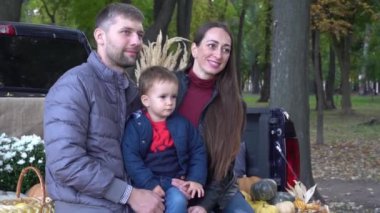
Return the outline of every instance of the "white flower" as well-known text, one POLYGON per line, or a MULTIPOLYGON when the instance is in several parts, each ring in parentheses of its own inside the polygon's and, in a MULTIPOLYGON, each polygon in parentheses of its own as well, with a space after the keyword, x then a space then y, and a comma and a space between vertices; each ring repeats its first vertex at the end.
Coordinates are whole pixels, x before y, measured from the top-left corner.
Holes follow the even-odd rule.
POLYGON ((35 161, 35 157, 34 156, 30 157, 29 162, 29 163, 33 163, 35 161))
POLYGON ((17 162, 17 164, 21 165, 25 164, 25 160, 21 159, 17 162))
MULTIPOLYGON (((39 169, 44 169, 43 167, 44 161, 45 163, 43 144, 43 140, 39 137, 35 135, 26 136, 22 136, 20 139, 15 137, 10 137, 4 134, 0 133, 0 182, 7 182, 17 180, 19 174, 23 168, 29 164, 33 164, 39 169), (37 164, 37 159, 39 159, 37 164)), ((2 185, 8 190, 13 190, 9 188, 13 183, 6 183, 2 185)))
POLYGON ((28 155, 24 152, 22 152, 21 155, 22 158, 26 158, 27 156, 28 155))
POLYGON ((4 169, 5 171, 9 172, 13 171, 13 169, 11 165, 9 164, 7 164, 4 169))
POLYGON ((41 137, 38 136, 34 134, 32 135, 25 136, 25 135, 20 138, 21 141, 29 142, 30 144, 35 145, 36 145, 42 142, 43 144, 43 139, 42 141, 41 137))
POLYGON ((26 149, 24 150, 28 152, 33 150, 34 149, 34 145, 30 143, 29 143, 26 148, 26 149))
POLYGON ((10 150, 11 146, 10 144, 5 144, 7 145, 4 145, 0 148, 5 151, 7 150, 10 150))
POLYGON ((14 152, 11 151, 7 153, 6 153, 3 158, 3 160, 7 160, 13 158, 16 154, 16 152, 12 151, 14 152))

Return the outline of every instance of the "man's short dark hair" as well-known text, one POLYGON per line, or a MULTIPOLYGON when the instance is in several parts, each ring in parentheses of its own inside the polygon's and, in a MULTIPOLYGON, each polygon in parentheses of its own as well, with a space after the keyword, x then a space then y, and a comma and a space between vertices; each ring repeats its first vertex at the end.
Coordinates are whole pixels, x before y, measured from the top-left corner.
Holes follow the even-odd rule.
POLYGON ((140 10, 134 6, 130 4, 122 3, 111 3, 99 12, 96 18, 95 27, 97 28, 102 26, 107 22, 111 21, 112 22, 115 17, 120 15, 133 20, 143 22, 144 20, 144 16, 140 10))

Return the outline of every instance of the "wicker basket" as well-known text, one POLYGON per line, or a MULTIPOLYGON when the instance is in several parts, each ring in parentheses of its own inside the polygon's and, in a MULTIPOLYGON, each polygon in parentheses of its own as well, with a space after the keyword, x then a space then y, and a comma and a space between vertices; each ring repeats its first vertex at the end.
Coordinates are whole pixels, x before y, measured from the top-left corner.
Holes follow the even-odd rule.
POLYGON ((0 213, 7 212, 7 213, 11 212, 18 213, 49 213, 54 212, 54 208, 52 200, 46 196, 45 187, 44 181, 39 170, 34 167, 30 166, 23 169, 20 174, 17 184, 16 195, 16 199, 4 200, 0 201, 0 213), (21 189, 22 182, 25 175, 30 170, 34 171, 38 177, 43 195, 42 199, 31 197, 20 197, 21 189))

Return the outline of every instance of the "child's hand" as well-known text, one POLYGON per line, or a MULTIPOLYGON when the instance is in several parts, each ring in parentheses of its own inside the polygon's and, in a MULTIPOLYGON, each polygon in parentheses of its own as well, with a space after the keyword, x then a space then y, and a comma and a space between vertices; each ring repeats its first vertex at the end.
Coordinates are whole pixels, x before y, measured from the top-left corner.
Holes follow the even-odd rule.
POLYGON ((204 190, 202 185, 196 182, 191 181, 187 181, 186 183, 187 187, 187 193, 190 194, 190 197, 193 198, 198 194, 198 198, 200 198, 204 196, 204 190))
POLYGON ((163 189, 162 189, 160 185, 157 185, 152 191, 154 192, 162 198, 166 197, 165 196, 165 193, 163 189))
POLYGON ((181 180, 183 179, 173 178, 172 181, 172 185, 176 187, 183 193, 185 197, 189 200, 191 197, 190 193, 187 192, 188 188, 187 181, 181 180))

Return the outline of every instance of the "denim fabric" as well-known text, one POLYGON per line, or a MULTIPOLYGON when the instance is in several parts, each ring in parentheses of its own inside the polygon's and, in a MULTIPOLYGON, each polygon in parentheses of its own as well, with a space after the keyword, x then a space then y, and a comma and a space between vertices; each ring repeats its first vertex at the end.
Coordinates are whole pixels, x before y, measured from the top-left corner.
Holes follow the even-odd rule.
POLYGON ((219 212, 226 213, 254 213, 254 211, 252 207, 248 204, 240 192, 237 192, 229 201, 223 210, 219 212))
POLYGON ((170 187, 165 193, 165 213, 186 213, 187 211, 187 206, 188 202, 186 197, 184 195, 179 189, 175 187, 170 187))

